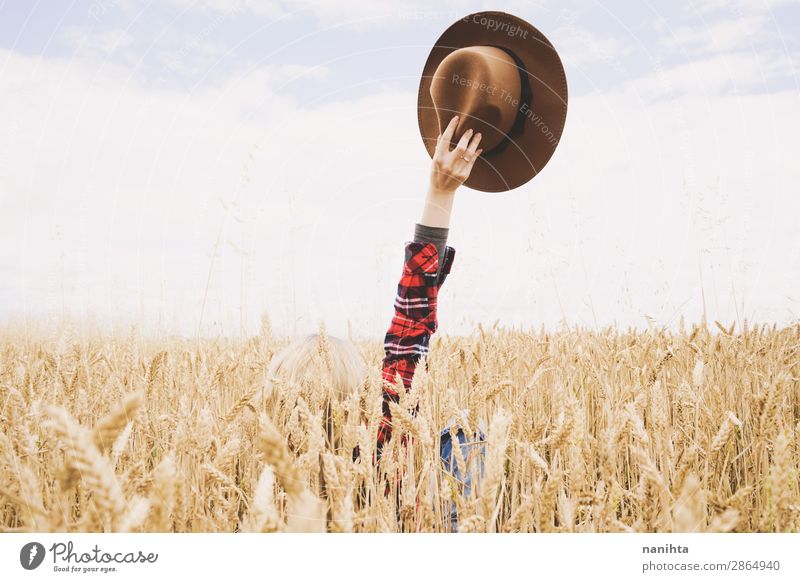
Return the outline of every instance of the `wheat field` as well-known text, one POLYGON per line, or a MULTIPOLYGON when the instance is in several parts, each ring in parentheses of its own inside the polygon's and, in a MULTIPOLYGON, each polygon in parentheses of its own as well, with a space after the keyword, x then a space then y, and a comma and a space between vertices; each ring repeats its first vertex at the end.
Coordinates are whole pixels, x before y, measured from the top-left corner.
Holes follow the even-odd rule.
POLYGON ((450 507, 457 507, 459 532, 542 532, 797 531, 800 524, 800 492, 798 488, 800 412, 800 327, 698 325, 676 331, 566 329, 555 333, 479 327, 470 337, 433 336, 428 369, 418 368, 412 391, 396 410, 394 435, 378 468, 372 461, 380 407, 380 341, 356 343, 370 368, 361 393, 335 405, 331 416, 343 438, 335 451, 325 443, 322 401, 300 387, 284 387, 270 416, 261 404, 265 369, 287 340, 274 337, 265 317, 261 335, 245 339, 142 338, 134 329, 122 337, 63 326, 57 330, 21 333, 7 329, 0 338, 0 522, 2 531, 347 532, 450 532, 450 507), (477 476, 467 496, 438 458, 439 430, 454 416, 469 434, 481 425, 485 433, 483 473, 476 473, 476 459, 455 455, 456 466, 477 476), (411 402, 419 402, 419 415, 406 414, 411 402), (354 462, 351 451, 357 444, 361 453, 354 462))

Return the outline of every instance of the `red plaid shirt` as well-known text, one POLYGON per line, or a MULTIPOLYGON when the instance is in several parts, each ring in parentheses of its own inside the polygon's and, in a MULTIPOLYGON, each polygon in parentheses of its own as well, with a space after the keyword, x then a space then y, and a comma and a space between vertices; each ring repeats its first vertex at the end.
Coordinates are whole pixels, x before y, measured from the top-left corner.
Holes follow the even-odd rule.
POLYGON ((383 379, 383 417, 378 432, 377 452, 379 458, 383 444, 391 438, 392 423, 389 402, 398 402, 399 398, 396 388, 398 374, 407 392, 410 388, 415 369, 421 358, 425 358, 426 367, 430 336, 437 331, 437 302, 439 290, 449 274, 455 255, 455 249, 446 245, 441 271, 439 268, 439 259, 436 247, 432 242, 406 242, 404 268, 398 285, 394 308, 395 312, 384 340, 383 379))

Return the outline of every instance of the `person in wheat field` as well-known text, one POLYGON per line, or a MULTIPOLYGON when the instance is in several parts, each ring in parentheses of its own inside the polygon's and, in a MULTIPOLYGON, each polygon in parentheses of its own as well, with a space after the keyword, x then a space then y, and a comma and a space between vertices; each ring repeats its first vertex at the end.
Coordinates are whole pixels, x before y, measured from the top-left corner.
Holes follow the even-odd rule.
MULTIPOLYGON (((440 36, 430 52, 421 75, 417 102, 418 124, 423 143, 432 160, 430 182, 422 217, 416 226, 414 240, 406 245, 405 262, 395 302, 395 314, 384 340, 383 381, 383 415, 378 434, 377 454, 378 460, 392 433, 392 406, 398 404, 401 388, 408 391, 420 359, 427 361, 429 343, 438 326, 437 313, 439 293, 452 268, 456 251, 447 244, 451 212, 456 189, 462 185, 481 192, 505 192, 522 186, 539 173, 553 155, 563 132, 567 109, 567 90, 565 70, 553 45, 540 31, 522 19, 503 12, 478 12, 456 21, 440 36)), ((454 475, 469 495, 469 475, 460 475, 452 463, 452 447, 460 448, 466 457, 469 444, 481 439, 481 433, 468 436, 459 428, 453 436, 446 426, 439 434, 439 453, 446 470, 454 475)))
MULTIPOLYGON (((373 462, 378 466, 393 433, 392 408, 400 403, 400 390, 410 390, 416 367, 426 362, 431 337, 438 329, 437 310, 440 292, 453 266, 456 250, 447 244, 451 213, 456 191, 462 184, 478 192, 505 192, 522 186, 538 174, 549 161, 562 137, 567 111, 567 88, 565 70, 553 45, 541 32, 521 18, 501 12, 478 12, 458 20, 443 33, 432 48, 421 74, 417 105, 419 129, 425 147, 432 160, 430 180, 420 221, 415 225, 414 238, 405 244, 405 258, 394 304, 394 313, 384 339, 384 356, 382 362, 382 415, 377 432, 373 462)), ((356 395, 363 384, 365 371, 362 358, 350 343, 320 334, 294 343, 273 359, 267 377, 283 374, 306 387, 302 394, 325 408, 329 445, 335 450, 339 441, 330 414, 333 405, 356 395), (330 378, 322 382, 327 392, 314 391, 319 373, 330 378)), ((446 471, 452 473, 469 494, 469 476, 460 476, 452 461, 452 447, 464 447, 481 434, 466 436, 459 430, 456 443, 450 441, 451 432, 447 426, 439 434, 439 453, 446 471)), ((399 452, 407 451, 410 440, 404 433, 399 452)), ((399 497, 401 481, 398 474, 394 493, 399 497)), ((454 507, 451 511, 451 527, 457 527, 454 507)), ((391 493, 391 481, 387 479, 384 494, 391 493)), ((410 415, 418 415, 418 406, 412 405, 410 415)), ((353 451, 353 460, 360 456, 357 446, 353 451)))
POLYGON ((420 221, 415 225, 414 240, 405 245, 405 261, 394 304, 395 312, 384 340, 384 358, 382 363, 383 391, 383 415, 378 432, 377 449, 378 460, 392 433, 391 403, 399 403, 397 388, 401 382, 405 390, 410 390, 415 370, 421 359, 425 359, 426 366, 430 338, 438 329, 437 309, 439 293, 452 267, 455 257, 455 249, 447 244, 451 214, 457 188, 466 180, 482 151, 479 147, 482 135, 468 128, 453 148, 451 142, 459 120, 459 116, 454 116, 438 139, 432 162, 429 184, 420 221))

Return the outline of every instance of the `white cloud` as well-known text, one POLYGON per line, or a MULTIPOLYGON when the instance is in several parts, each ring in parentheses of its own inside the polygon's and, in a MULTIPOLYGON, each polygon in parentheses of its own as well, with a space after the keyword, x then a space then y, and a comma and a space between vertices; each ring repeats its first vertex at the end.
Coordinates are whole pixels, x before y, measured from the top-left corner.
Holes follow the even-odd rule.
POLYGON ((654 26, 659 36, 659 47, 686 60, 713 55, 722 55, 734 52, 746 52, 759 55, 768 60, 776 56, 785 60, 787 48, 786 43, 792 41, 793 35, 787 32, 787 23, 781 15, 781 9, 795 3, 784 0, 740 0, 732 2, 713 0, 704 0, 690 3, 683 7, 684 16, 683 23, 678 26, 663 18, 656 21, 654 26))
POLYGON ((583 66, 594 63, 604 62, 613 66, 620 63, 620 59, 631 52, 631 47, 620 38, 613 36, 601 36, 575 24, 568 24, 557 28, 548 36, 568 66, 583 66))
POLYGON ((791 60, 784 56, 741 52, 694 59, 679 65, 663 67, 657 63, 651 72, 628 82, 638 92, 649 99, 660 99, 682 94, 709 95, 727 94, 737 92, 764 91, 773 81, 784 81, 790 78, 792 66, 791 60))
MULTIPOLYGON (((403 249, 419 213, 429 164, 417 133, 414 93, 383 91, 346 102, 298 103, 280 94, 280 85, 295 74, 316 74, 315 68, 266 66, 216 85, 188 91, 136 84, 124 70, 85 61, 40 60, 5 52, 0 85, 0 230, 6 237, 0 251, 0 316, 70 312, 191 332, 205 300, 204 323, 222 322, 224 332, 257 325, 260 312, 269 311, 280 330, 313 330, 322 318, 334 333, 343 334, 349 317, 357 333, 378 338, 388 322, 403 249)), ((646 78, 613 91, 573 98, 563 142, 545 171, 521 190, 496 196, 465 191, 457 196, 451 239, 459 254, 441 301, 441 329, 448 334, 467 330, 470 321, 556 325, 562 317, 572 323, 643 324, 645 315, 670 323, 681 313, 699 319, 703 286, 709 318, 729 321, 738 316, 764 321, 785 321, 798 315, 797 290, 800 243, 795 223, 800 207, 794 186, 800 178, 793 155, 800 147, 795 93, 736 95, 703 88, 724 86, 724 79, 709 79, 724 63, 703 60, 693 70, 666 69, 662 83, 682 90, 651 104, 654 79, 646 78)), ((754 77, 758 63, 727 61, 738 82, 754 77)))
POLYGON ((691 14, 695 13, 704 14, 725 10, 741 14, 746 13, 758 13, 769 12, 781 7, 793 4, 795 0, 694 0, 686 7, 685 11, 691 14))
POLYGON ((770 20, 766 13, 749 13, 731 18, 725 18, 701 25, 686 26, 667 28, 662 23, 662 45, 666 48, 678 51, 681 55, 699 53, 699 54, 720 53, 728 51, 746 51, 750 50, 768 35, 767 26, 770 20))
POLYGON ((184 10, 203 10, 221 13, 230 15, 247 12, 260 16, 269 17, 277 17, 283 15, 284 11, 281 6, 281 2, 268 0, 169 0, 169 2, 184 10))
POLYGON ((439 0, 435 5, 425 0, 410 0, 400 3, 394 0, 202 0, 198 2, 193 0, 169 0, 174 4, 184 9, 198 10, 231 15, 245 13, 276 19, 280 18, 311 17, 322 23, 354 28, 374 26, 408 26, 422 18, 440 18, 453 21, 474 10, 458 0, 439 0))
POLYGON ((121 28, 113 28, 105 30, 96 30, 89 27, 69 26, 64 29, 62 37, 75 51, 75 55, 105 58, 116 52, 120 52, 132 45, 133 38, 129 31, 121 28))

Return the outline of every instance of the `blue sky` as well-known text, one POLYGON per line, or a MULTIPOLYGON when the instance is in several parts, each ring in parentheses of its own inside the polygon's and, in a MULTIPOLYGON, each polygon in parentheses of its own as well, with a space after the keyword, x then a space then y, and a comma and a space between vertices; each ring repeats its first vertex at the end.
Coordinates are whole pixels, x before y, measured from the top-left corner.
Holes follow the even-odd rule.
MULTIPOLYGON (((56 3, 13 0, 1 3, 0 46, 28 55, 54 59, 88 55, 131 69, 139 81, 189 89, 223 80, 268 62, 323 67, 331 72, 324 85, 343 97, 351 96, 356 84, 383 82, 402 89, 414 90, 420 67, 434 38, 459 16, 477 10, 504 9, 528 17, 558 45, 568 47, 563 59, 574 64, 576 73, 569 78, 572 94, 602 90, 651 71, 655 61, 666 67, 689 63, 699 57, 731 52, 772 55, 780 59, 797 55, 800 35, 800 3, 786 1, 764 0, 657 3, 641 2, 423 2, 389 3, 360 1, 224 2, 97 0, 56 3)), ((790 74, 767 75, 754 90, 798 88, 790 74)), ((285 89, 294 96, 305 99, 313 86, 298 80, 285 89)))
POLYGON ((136 0, 50 3, 15 0, 0 3, 0 184, 0 229, 7 238, 0 253, 0 317, 6 320, 94 320, 185 333, 200 327, 212 333, 255 329, 263 311, 286 333, 312 331, 321 319, 342 335, 348 319, 357 334, 378 338, 388 321, 402 250, 420 210, 428 162, 417 136, 414 110, 419 73, 432 43, 450 23, 473 10, 505 10, 526 19, 550 37, 565 63, 570 89, 570 113, 561 146, 547 169, 526 187, 497 197, 464 190, 457 200, 451 237, 459 258, 442 301, 442 330, 461 334, 479 321, 523 325, 675 325, 679 318, 788 322, 798 319, 800 241, 794 221, 798 214, 796 152, 799 147, 800 3, 787 1, 587 2, 393 2, 377 0, 143 2, 136 0))

